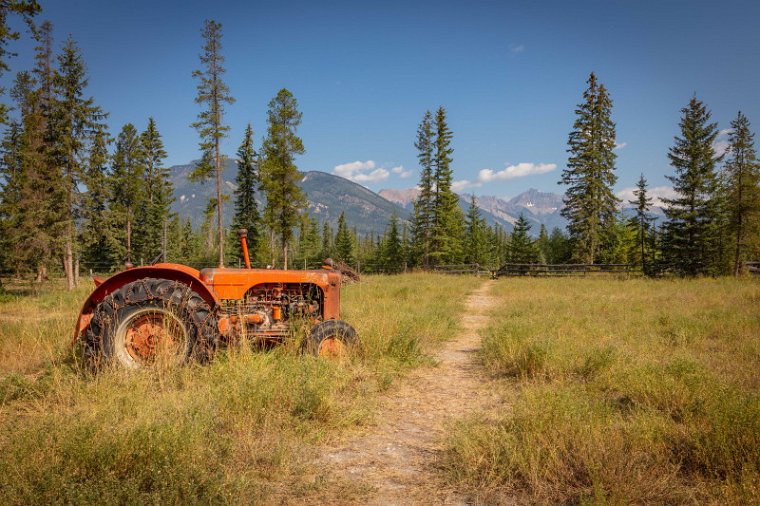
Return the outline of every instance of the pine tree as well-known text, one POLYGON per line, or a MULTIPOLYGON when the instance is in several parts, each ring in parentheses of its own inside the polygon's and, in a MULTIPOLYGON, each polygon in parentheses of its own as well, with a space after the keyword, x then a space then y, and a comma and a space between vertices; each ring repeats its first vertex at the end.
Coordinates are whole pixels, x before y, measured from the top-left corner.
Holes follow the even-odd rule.
POLYGON ((666 218, 664 243, 666 260, 679 272, 685 275, 715 274, 719 268, 719 259, 718 188, 718 179, 715 168, 718 159, 713 144, 718 134, 717 124, 710 122, 710 113, 701 101, 694 96, 683 110, 680 125, 682 137, 675 137, 675 143, 668 155, 676 176, 668 176, 677 195, 674 199, 664 199, 666 218))
POLYGON ((576 118, 568 142, 570 154, 567 167, 563 172, 560 184, 568 185, 564 200, 565 206, 561 213, 569 221, 568 228, 573 245, 573 257, 584 263, 594 263, 597 259, 607 229, 614 226, 618 200, 612 189, 617 180, 615 173, 615 164, 616 156, 614 152, 616 141, 615 125, 611 119, 612 102, 604 85, 598 83, 595 73, 591 73, 588 81, 588 87, 583 96, 584 101, 575 110, 576 118))
POLYGON ((451 166, 453 150, 450 145, 453 135, 446 122, 446 110, 440 106, 435 116, 434 171, 434 201, 433 221, 431 241, 431 262, 436 265, 461 263, 462 257, 464 226, 464 218, 459 203, 459 198, 451 189, 453 174, 451 166))
POLYGON ((235 213, 233 219, 233 230, 244 229, 248 231, 247 240, 251 251, 257 251, 259 247, 261 222, 255 195, 259 188, 258 159, 253 144, 253 130, 250 122, 246 129, 243 141, 237 152, 238 157, 237 164, 238 171, 236 178, 237 188, 235 192, 235 213))
POLYGON ((638 245, 638 262, 645 274, 649 272, 646 252, 650 226, 653 219, 649 213, 652 203, 652 199, 647 196, 647 182, 642 172, 636 188, 633 192, 635 199, 628 202, 634 205, 636 210, 635 222, 637 233, 636 241, 638 245))
POLYGON ((350 265, 354 265, 354 257, 353 253, 354 245, 351 235, 346 224, 344 212, 341 212, 338 221, 338 225, 335 240, 335 248, 338 260, 350 265))
POLYGON ((536 245, 538 252, 539 257, 538 259, 540 263, 548 263, 550 247, 549 237, 544 224, 542 222, 539 232, 539 236, 537 240, 536 245))
POLYGON ((24 186, 24 175, 22 155, 22 126, 19 122, 11 121, 4 133, 0 147, 1 151, 0 156, 0 273, 8 269, 18 273, 21 269, 22 256, 19 247, 19 232, 21 228, 21 208, 22 190, 24 186))
POLYGON ((133 234, 134 242, 135 256, 146 261, 152 261, 159 258, 166 262, 168 243, 168 229, 171 216, 170 206, 174 199, 174 190, 171 182, 169 169, 162 166, 167 155, 164 148, 162 139, 153 118, 149 118, 146 130, 141 133, 139 138, 140 162, 144 178, 142 198, 139 203, 135 220, 136 226, 133 234))
POLYGON ((522 213, 514 225, 514 229, 511 238, 510 245, 509 262, 516 264, 527 264, 536 263, 538 254, 535 244, 529 234, 531 226, 522 213))
POLYGON ((132 123, 124 125, 116 140, 115 151, 113 155, 110 196, 110 207, 115 236, 119 239, 120 247, 120 255, 124 261, 132 263, 140 258, 135 258, 133 244, 134 231, 137 214, 145 198, 145 174, 142 147, 137 131, 132 123))
POLYGON ((386 268, 386 272, 393 273, 398 273, 402 271, 404 267, 403 247, 399 233, 399 221, 397 216, 393 214, 390 219, 386 231, 384 241, 383 262, 386 268))
POLYGON ((725 201, 729 232, 733 235, 733 271, 736 276, 740 275, 744 262, 753 251, 757 253, 760 240, 760 166, 754 145, 754 134, 751 130, 750 123, 746 116, 739 112, 732 123, 727 154, 728 158, 723 171, 726 197, 725 201))
POLYGON ((295 134, 303 115, 297 109, 297 102, 290 91, 284 88, 269 102, 267 135, 262 147, 263 154, 260 169, 262 187, 266 195, 265 219, 269 227, 278 238, 283 252, 284 269, 288 269, 288 248, 293 235, 293 227, 297 225, 299 212, 306 207, 306 199, 298 184, 302 177, 295 163, 294 156, 305 152, 302 140, 295 134))
POLYGON ((548 263, 553 264, 560 264, 569 263, 572 258, 572 248, 569 240, 559 227, 554 227, 549 237, 548 263))
POLYGON ((472 194, 466 217, 466 232, 464 244, 464 262, 474 264, 484 265, 488 263, 487 252, 487 226, 481 215, 474 195, 472 194))
POLYGON ((220 142, 229 132, 229 126, 224 125, 225 104, 232 104, 235 100, 230 94, 229 86, 222 79, 225 70, 223 66, 225 60, 221 52, 222 24, 207 19, 201 32, 205 42, 200 59, 203 70, 193 71, 193 78, 198 78, 196 104, 205 104, 206 109, 198 114, 198 120, 191 125, 197 129, 201 139, 199 144, 203 157, 191 176, 197 180, 215 179, 216 191, 218 262, 220 267, 224 267, 224 251, 223 198, 222 193, 223 157, 220 151, 220 142))
MULTIPOLYGON (((38 2, 34 0, 7 0, 0 3, 0 77, 11 69, 8 62, 8 58, 16 55, 7 49, 8 42, 20 39, 20 33, 9 26, 8 21, 9 14, 18 14, 34 33, 35 29, 32 18, 42 10, 38 2)), ((7 119, 8 107, 4 104, 0 104, 0 123, 7 123, 7 119)), ((4 94, 5 89, 0 86, 0 95, 4 94)))
POLYGON ((83 182, 87 189, 83 199, 80 241, 82 249, 82 258, 86 265, 97 272, 108 272, 120 263, 118 239, 113 236, 112 215, 108 206, 110 198, 110 183, 107 171, 109 158, 108 147, 110 140, 106 132, 97 132, 88 155, 83 182))
POLYGON ((418 198, 414 201, 413 224, 413 237, 415 253, 423 267, 428 267, 430 263, 431 240, 434 221, 434 192, 435 184, 433 178, 434 159, 433 154, 434 141, 433 136, 433 120, 431 112, 427 110, 418 128, 415 147, 418 151, 418 160, 422 169, 419 186, 420 190, 418 198))
POLYGON ((86 155, 89 144, 97 133, 105 129, 103 121, 107 115, 95 104, 93 98, 84 96, 88 81, 85 64, 78 47, 72 38, 68 38, 57 59, 58 66, 54 79, 54 88, 56 95, 55 106, 52 121, 55 141, 54 158, 62 169, 62 178, 60 182, 64 189, 65 197, 61 207, 64 214, 63 263, 69 291, 76 286, 75 261, 76 249, 76 221, 80 203, 78 197, 78 186, 82 183, 84 168, 80 162, 86 155))
POLYGON ((323 224, 322 237, 322 245, 320 255, 322 260, 333 257, 335 254, 333 240, 333 233, 329 224, 326 220, 323 224))

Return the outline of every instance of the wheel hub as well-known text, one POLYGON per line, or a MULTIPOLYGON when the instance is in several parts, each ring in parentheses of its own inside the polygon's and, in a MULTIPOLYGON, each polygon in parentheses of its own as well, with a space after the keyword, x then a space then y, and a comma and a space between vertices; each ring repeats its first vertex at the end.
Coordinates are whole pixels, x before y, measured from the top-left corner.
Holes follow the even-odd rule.
POLYGON ((153 362, 160 351, 171 349, 175 347, 176 343, 171 327, 171 322, 167 321, 166 315, 160 314, 145 314, 136 318, 132 321, 127 329, 125 340, 125 347, 128 354, 134 359, 143 362, 153 362))
POLYGON ((345 344, 340 339, 336 338, 325 338, 320 342, 319 346, 318 355, 324 357, 342 357, 345 353, 345 344))

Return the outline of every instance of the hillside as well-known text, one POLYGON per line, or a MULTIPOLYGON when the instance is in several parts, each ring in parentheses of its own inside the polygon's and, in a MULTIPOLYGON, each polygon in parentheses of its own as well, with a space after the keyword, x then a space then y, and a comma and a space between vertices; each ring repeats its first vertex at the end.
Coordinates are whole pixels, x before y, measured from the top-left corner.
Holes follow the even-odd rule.
MULTIPOLYGON (((309 171, 304 173, 304 177, 300 184, 307 196, 309 212, 321 222, 327 221, 335 228, 341 211, 345 211, 347 224, 361 234, 382 233, 394 212, 400 219, 407 219, 409 214, 406 210, 358 184, 338 176, 318 171, 309 171)), ((183 217, 190 217, 194 225, 201 224, 206 205, 215 192, 213 181, 205 183, 196 183, 188 181, 188 176, 194 167, 194 163, 171 167, 171 177, 175 190, 175 201, 172 206, 173 210, 183 217)), ((223 193, 230 197, 224 208, 225 223, 230 223, 233 212, 232 194, 236 188, 235 180, 236 168, 235 160, 229 158, 225 160, 223 177, 224 181, 223 193)), ((262 207, 265 201, 262 194, 256 197, 262 207)))

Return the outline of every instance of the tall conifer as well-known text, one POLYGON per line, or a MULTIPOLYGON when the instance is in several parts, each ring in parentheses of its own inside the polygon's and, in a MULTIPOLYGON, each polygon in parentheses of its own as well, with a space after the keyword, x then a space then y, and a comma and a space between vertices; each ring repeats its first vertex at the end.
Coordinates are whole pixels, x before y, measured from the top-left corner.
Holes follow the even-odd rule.
POLYGON ((760 166, 754 145, 754 134, 751 130, 750 123, 746 116, 740 112, 732 122, 726 163, 723 171, 726 197, 726 209, 729 229, 733 236, 733 273, 738 276, 741 272, 743 262, 747 260, 749 255, 760 253, 760 166))
POLYGON ((288 248, 293 236, 293 229, 298 223, 299 212, 306 207, 306 199, 298 184, 302 177, 295 163, 294 157, 305 152, 302 140, 296 135, 297 129, 301 122, 302 115, 297 108, 297 101, 289 90, 282 88, 269 103, 267 136, 262 146, 262 157, 260 172, 262 187, 266 194, 267 202, 264 214, 266 222, 277 237, 283 252, 284 268, 288 269, 288 248))
POLYGON ((424 267, 428 267, 430 262, 431 239, 434 220, 434 210, 435 206, 434 195, 435 184, 433 178, 434 161, 433 156, 434 141, 433 136, 433 119, 430 111, 426 111, 418 128, 415 147, 418 151, 417 157, 421 168, 419 197, 415 200, 412 224, 412 229, 415 251, 420 263, 424 267))
POLYGON ((679 272, 685 275, 716 274, 719 269, 719 217, 718 178, 715 168, 718 159, 713 145, 718 133, 717 124, 710 121, 711 114, 701 101, 693 96, 688 105, 681 110, 682 116, 680 121, 681 137, 676 137, 674 146, 669 150, 668 156, 675 171, 675 176, 668 176, 676 195, 673 199, 663 199, 667 219, 664 232, 664 253, 667 261, 679 272))
POLYGON ((615 153, 616 137, 615 126, 611 118, 612 102, 604 85, 599 83, 595 74, 591 73, 587 82, 588 86, 583 95, 583 102, 575 109, 576 118, 568 142, 569 157, 567 167, 563 172, 560 184, 568 185, 564 199, 565 206, 561 213, 568 221, 568 229, 573 245, 573 254, 575 259, 584 263, 594 263, 597 259, 607 231, 614 226, 618 200, 613 191, 613 187, 617 180, 615 173, 615 153))
POLYGON ((225 104, 232 104, 235 100, 231 95, 228 85, 222 79, 225 72, 224 63, 225 59, 221 52, 222 24, 207 19, 201 32, 205 43, 200 57, 200 61, 203 69, 194 71, 192 76, 198 79, 196 103, 205 105, 205 109, 198 116, 198 120, 191 125, 197 129, 201 140, 199 145, 203 155, 201 161, 191 176, 197 180, 204 180, 214 177, 216 186, 217 235, 218 249, 218 265, 224 267, 224 238, 222 186, 223 156, 220 150, 220 142, 228 133, 230 127, 224 124, 225 104))
POLYGON ((236 178, 237 188, 235 192, 235 213, 233 219, 233 230, 236 234, 238 229, 244 228, 248 230, 247 240, 251 251, 257 251, 259 246, 261 225, 257 202, 255 197, 260 185, 258 167, 258 155, 254 149, 253 132, 250 122, 245 131, 244 138, 237 152, 237 174, 236 178))

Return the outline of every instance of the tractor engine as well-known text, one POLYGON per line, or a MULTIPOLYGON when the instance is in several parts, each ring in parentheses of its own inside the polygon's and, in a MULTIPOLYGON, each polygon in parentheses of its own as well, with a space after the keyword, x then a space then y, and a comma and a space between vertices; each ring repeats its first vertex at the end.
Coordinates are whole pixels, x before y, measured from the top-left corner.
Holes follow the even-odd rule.
POLYGON ((265 283, 253 287, 240 299, 223 300, 219 308, 220 327, 226 327, 226 337, 232 341, 243 338, 265 340, 280 340, 290 335, 293 326, 303 322, 312 325, 321 321, 323 301, 321 291, 316 285, 306 284, 265 283))

